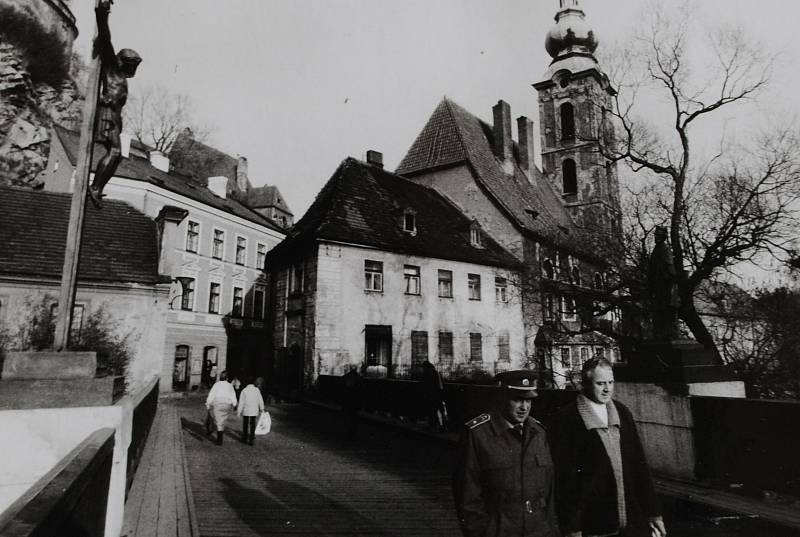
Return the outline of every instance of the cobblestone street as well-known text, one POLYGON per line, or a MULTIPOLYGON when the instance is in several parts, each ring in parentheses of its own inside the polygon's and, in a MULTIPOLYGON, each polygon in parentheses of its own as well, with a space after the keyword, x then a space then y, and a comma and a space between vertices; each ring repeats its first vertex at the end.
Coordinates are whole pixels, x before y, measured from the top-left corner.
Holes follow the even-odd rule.
POLYGON ((257 438, 253 447, 239 442, 240 421, 230 418, 223 447, 215 445, 203 432, 204 409, 200 399, 189 397, 178 404, 200 532, 204 536, 244 535, 295 536, 361 535, 378 536, 460 536, 454 512, 450 487, 451 450, 430 442, 418 442, 398 432, 362 424, 354 441, 344 438, 344 426, 337 413, 295 405, 270 406, 274 427, 270 434, 257 438))

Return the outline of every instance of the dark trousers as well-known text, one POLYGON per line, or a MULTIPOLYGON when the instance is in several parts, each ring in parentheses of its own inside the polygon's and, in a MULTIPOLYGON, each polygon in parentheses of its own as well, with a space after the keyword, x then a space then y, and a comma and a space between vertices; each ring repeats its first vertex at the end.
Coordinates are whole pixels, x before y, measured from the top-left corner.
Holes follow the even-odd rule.
POLYGON ((243 416, 242 433, 243 434, 242 441, 248 441, 251 443, 254 441, 256 424, 258 416, 243 416))

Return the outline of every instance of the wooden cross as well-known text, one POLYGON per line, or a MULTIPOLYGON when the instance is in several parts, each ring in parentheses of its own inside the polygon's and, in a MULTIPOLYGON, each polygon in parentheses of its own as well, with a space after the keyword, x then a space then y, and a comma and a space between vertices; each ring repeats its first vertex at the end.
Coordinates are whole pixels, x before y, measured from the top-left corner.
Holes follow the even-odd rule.
MULTIPOLYGON (((82 230, 84 222, 91 167, 95 121, 100 85, 101 63, 99 55, 93 52, 89 67, 89 74, 86 97, 83 109, 83 119, 80 134, 79 148, 76 166, 68 229, 58 305, 57 319, 54 338, 54 349, 58 351, 66 351, 69 340, 77 283, 77 273, 82 237, 82 230)), ((100 0, 95 1, 96 8, 100 0)))

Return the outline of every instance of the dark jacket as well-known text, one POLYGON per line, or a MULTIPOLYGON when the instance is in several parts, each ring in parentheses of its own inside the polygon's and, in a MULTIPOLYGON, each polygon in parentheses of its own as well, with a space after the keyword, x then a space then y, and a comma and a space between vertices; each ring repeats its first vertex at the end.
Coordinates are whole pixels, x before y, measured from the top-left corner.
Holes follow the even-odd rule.
POLYGON ((453 483, 457 512, 464 537, 558 537, 553 498, 554 472, 544 430, 533 418, 528 418, 524 424, 525 433, 522 441, 510 431, 505 420, 497 414, 485 414, 467 423, 461 439, 458 462, 453 483))
MULTIPOLYGON (((611 462, 597 430, 588 430, 578 412, 577 403, 573 402, 555 414, 549 435, 556 473, 556 502, 560 526, 563 533, 582 531, 584 535, 602 535, 616 532, 619 528, 619 517, 617 511, 617 489, 611 462)), ((650 518, 660 514, 650 472, 631 412, 621 403, 614 401, 620 420, 620 442, 627 523, 626 528, 619 534, 629 537, 650 537, 648 523, 650 518)))

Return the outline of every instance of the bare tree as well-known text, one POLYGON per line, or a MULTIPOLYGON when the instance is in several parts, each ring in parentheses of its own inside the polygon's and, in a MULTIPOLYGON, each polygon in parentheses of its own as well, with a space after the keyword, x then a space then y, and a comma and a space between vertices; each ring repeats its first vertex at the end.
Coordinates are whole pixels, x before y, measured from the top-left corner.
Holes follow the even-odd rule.
POLYGON ((169 154, 179 134, 186 128, 191 129, 192 135, 195 140, 202 141, 208 138, 211 128, 197 124, 189 95, 171 93, 166 87, 159 85, 145 86, 141 91, 131 95, 126 106, 123 110, 125 129, 133 134, 137 140, 165 154, 169 154))
POLYGON ((693 39, 690 8, 685 4, 676 18, 667 15, 659 4, 652 6, 650 24, 617 59, 617 68, 609 71, 611 85, 617 89, 610 107, 603 107, 604 135, 599 141, 600 150, 610 161, 626 163, 639 179, 634 187, 633 210, 622 210, 630 220, 626 228, 629 250, 627 261, 638 265, 647 248, 647 238, 655 224, 668 226, 675 266, 678 270, 679 315, 696 339, 708 348, 717 351, 715 341, 696 308, 694 298, 700 283, 719 276, 739 262, 756 260, 763 254, 778 255, 789 252, 788 232, 795 224, 793 206, 797 201, 800 184, 800 145, 796 131, 775 125, 744 143, 725 140, 724 127, 720 128, 722 142, 711 155, 701 159, 703 138, 693 137, 693 130, 712 124, 719 110, 740 106, 760 95, 770 79, 773 61, 757 44, 749 43, 738 29, 722 29, 708 34, 708 44, 697 54, 689 54, 693 39), (656 121, 642 119, 641 108, 650 108, 649 117, 658 116, 656 121), (653 115, 652 109, 666 102, 666 110, 653 115))

